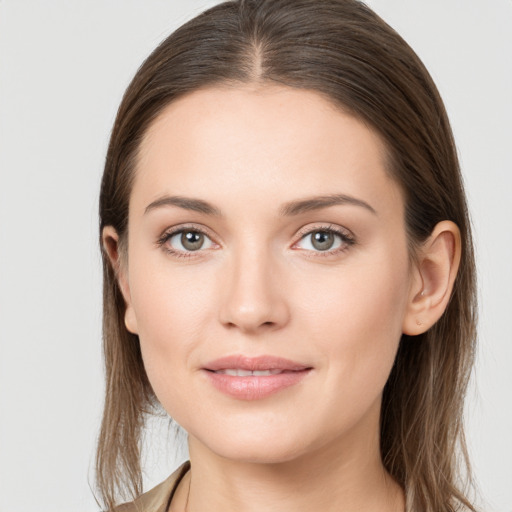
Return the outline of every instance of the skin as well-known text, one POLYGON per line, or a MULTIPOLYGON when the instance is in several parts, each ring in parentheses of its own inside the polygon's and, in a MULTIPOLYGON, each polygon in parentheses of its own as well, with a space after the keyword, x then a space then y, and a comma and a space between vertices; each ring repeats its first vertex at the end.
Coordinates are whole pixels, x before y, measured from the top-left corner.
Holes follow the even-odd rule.
POLYGON ((149 129, 141 145, 136 176, 130 200, 127 255, 119 253, 117 233, 110 226, 104 229, 104 245, 117 271, 127 306, 125 321, 128 330, 139 335, 145 368, 155 393, 167 412, 188 432, 192 469, 182 482, 170 510, 208 511, 403 511, 403 492, 383 468, 379 450, 379 418, 382 393, 403 332, 414 335, 428 329, 446 309, 461 253, 457 226, 447 221, 439 224, 413 260, 408 252, 402 191, 386 169, 386 148, 378 135, 357 119, 341 111, 315 92, 265 85, 249 85, 235 88, 219 87, 195 91, 169 105, 149 129), (300 383, 263 399, 248 401, 227 396, 214 388, 201 370, 207 362, 233 353, 254 356, 267 354, 288 358, 314 368, 300 383), (287 203, 342 193, 369 206, 347 202, 282 216, 287 203), (200 229, 208 235, 201 249, 187 253, 178 235, 158 243, 169 229, 200 229), (212 215, 161 202, 168 195, 205 200, 222 214, 212 215), (318 250, 312 243, 311 232, 335 228, 344 236, 334 235, 334 249, 318 250))

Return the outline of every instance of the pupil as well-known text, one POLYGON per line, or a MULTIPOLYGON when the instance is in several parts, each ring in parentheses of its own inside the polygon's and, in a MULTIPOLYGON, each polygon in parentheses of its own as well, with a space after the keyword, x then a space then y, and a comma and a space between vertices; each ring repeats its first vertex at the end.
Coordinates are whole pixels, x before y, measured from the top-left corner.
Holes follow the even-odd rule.
POLYGON ((325 231, 318 231, 313 234, 312 241, 312 245, 317 249, 323 251, 327 250, 331 248, 334 242, 334 237, 333 233, 325 231))
POLYGON ((200 249, 203 244, 204 239, 204 235, 202 233, 194 232, 184 232, 181 237, 181 242, 184 248, 188 250, 193 251, 200 249))

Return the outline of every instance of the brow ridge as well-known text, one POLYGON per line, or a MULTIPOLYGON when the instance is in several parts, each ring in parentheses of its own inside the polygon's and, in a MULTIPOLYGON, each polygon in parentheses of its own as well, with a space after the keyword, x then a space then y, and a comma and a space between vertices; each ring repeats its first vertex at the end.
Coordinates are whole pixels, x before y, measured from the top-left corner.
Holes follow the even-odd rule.
POLYGON ((145 214, 155 209, 167 206, 176 206, 180 208, 205 214, 215 216, 223 216, 220 210, 206 201, 199 199, 180 196, 164 196, 150 203, 145 209, 145 214))
MULTIPOLYGON (((296 200, 286 203, 281 207, 279 212, 281 216, 293 216, 312 211, 338 205, 352 205, 364 208, 376 215, 377 213, 373 207, 366 202, 362 200, 346 194, 332 194, 330 195, 317 196, 300 200, 296 200)), ((196 212, 214 216, 223 216, 220 210, 206 201, 199 199, 180 196, 164 196, 154 201, 147 206, 145 210, 145 214, 157 208, 168 206, 174 206, 196 212)))
POLYGON ((280 212, 281 216, 292 216, 301 214, 306 212, 339 205, 352 205, 361 207, 366 209, 375 215, 377 215, 376 210, 368 203, 362 200, 346 194, 332 194, 330 195, 317 196, 301 200, 293 201, 287 203, 281 207, 280 212))

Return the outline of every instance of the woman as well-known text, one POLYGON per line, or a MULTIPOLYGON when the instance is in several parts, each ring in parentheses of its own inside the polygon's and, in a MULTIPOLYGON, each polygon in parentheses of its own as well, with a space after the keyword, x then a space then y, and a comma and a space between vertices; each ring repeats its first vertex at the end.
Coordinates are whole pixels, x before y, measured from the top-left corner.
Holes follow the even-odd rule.
POLYGON ((461 421, 463 400, 474 355, 476 300, 472 244, 465 199, 453 139, 442 101, 427 71, 407 44, 366 6, 354 0, 243 0, 219 4, 181 27, 158 47, 140 69, 125 93, 112 133, 100 195, 101 241, 104 248, 104 335, 107 376, 106 402, 97 456, 98 484, 106 509, 114 509, 124 489, 134 497, 142 493, 139 443, 145 415, 160 406, 188 433, 190 460, 165 482, 119 510, 183 511, 276 510, 448 511, 474 508, 458 485, 460 462, 468 466, 461 421))

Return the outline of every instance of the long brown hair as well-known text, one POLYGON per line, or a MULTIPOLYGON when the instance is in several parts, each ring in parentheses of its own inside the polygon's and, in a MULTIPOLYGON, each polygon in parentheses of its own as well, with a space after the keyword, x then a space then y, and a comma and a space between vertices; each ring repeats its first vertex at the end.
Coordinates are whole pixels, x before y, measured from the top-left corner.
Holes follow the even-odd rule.
MULTIPOLYGON (((406 491, 406 510, 428 512, 454 511, 464 507, 474 510, 461 485, 463 473, 469 482, 469 467, 462 425, 463 403, 475 352, 476 301, 474 257, 466 203, 452 132, 442 101, 431 77, 417 56, 401 37, 364 4, 356 0, 231 0, 209 9, 173 32, 144 62, 125 93, 116 118, 107 155, 100 197, 100 232, 108 224, 116 229, 122 243, 126 243, 129 200, 140 142, 149 126, 167 104, 184 94, 213 84, 270 83, 315 91, 376 129, 386 144, 391 158, 389 172, 404 191, 407 230, 411 249, 426 239, 440 220, 452 220, 459 226, 462 238, 462 258, 451 300, 442 318, 427 333, 414 337, 403 335, 392 371, 384 390, 381 418, 381 456, 386 469, 406 491)), ((97 453, 97 485, 104 506, 110 511, 119 498, 141 494, 140 439, 146 414, 154 410, 157 402, 145 372, 137 337, 126 330, 124 323, 125 304, 108 258, 103 254, 104 288, 104 350, 106 370, 106 397, 97 453)))

